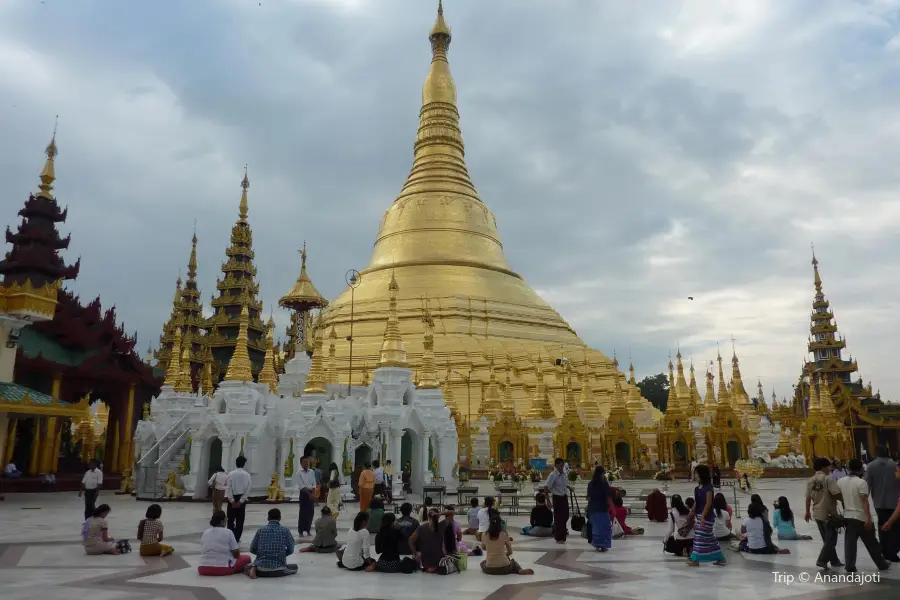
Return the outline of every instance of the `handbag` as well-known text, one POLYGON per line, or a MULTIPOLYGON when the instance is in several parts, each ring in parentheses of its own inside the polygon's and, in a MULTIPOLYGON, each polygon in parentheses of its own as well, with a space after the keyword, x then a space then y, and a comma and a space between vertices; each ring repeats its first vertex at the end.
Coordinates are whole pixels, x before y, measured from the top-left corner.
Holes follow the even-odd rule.
POLYGON ((686 520, 685 524, 678 528, 678 534, 682 539, 687 538, 690 533, 694 528, 695 523, 693 515, 686 520))
POLYGON ((625 533, 621 525, 616 518, 612 518, 612 535, 613 539, 618 539, 624 537, 625 533))
POLYGON ((459 572, 458 563, 456 555, 445 555, 440 559, 439 563, 439 567, 443 567, 447 575, 454 573, 459 572))
POLYGON ((462 572, 467 570, 467 554, 464 552, 458 552, 456 555, 456 559, 457 569, 462 572))
POLYGON ((584 528, 586 521, 580 510, 577 499, 573 491, 570 490, 570 494, 575 508, 575 514, 571 518, 571 528, 575 531, 581 532, 584 528))
POLYGON ((336 489, 341 487, 341 484, 339 480, 335 478, 333 478, 329 480, 328 484, 328 488, 331 489, 336 489))

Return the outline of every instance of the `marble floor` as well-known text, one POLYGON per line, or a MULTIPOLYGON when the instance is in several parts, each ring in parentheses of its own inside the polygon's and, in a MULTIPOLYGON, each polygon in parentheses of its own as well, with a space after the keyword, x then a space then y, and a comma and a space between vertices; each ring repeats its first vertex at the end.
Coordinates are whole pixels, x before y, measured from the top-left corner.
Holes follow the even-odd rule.
MULTIPOLYGON (((678 594, 689 600, 763 600, 787 597, 810 600, 854 596, 860 600, 900 598, 900 568, 882 573, 879 582, 856 584, 816 581, 815 561, 820 542, 780 542, 792 554, 775 556, 743 555, 726 549, 729 564, 725 567, 688 568, 682 559, 663 555, 660 542, 666 526, 635 517, 630 524, 645 526, 646 535, 615 541, 613 550, 601 555, 576 536, 564 545, 514 534, 527 520, 527 515, 506 517, 514 539, 514 556, 522 565, 535 569, 533 576, 485 576, 471 560, 473 569, 451 576, 351 573, 337 569, 331 555, 296 554, 300 570, 296 577, 253 581, 245 577, 205 578, 196 575, 200 535, 207 525, 209 506, 201 503, 168 503, 162 508, 167 540, 177 551, 167 558, 144 558, 135 553, 119 556, 84 556, 79 543, 82 503, 73 493, 8 495, 0 505, 0 600, 83 600, 240 600, 267 595, 273 598, 312 597, 318 600, 373 599, 418 600, 427 596, 465 600, 657 599, 678 594)), ((107 492, 100 500, 111 505, 111 535, 118 538, 133 537, 147 504, 107 492)), ((784 494, 801 511, 805 483, 799 480, 761 480, 756 490, 767 503, 784 494)), ((264 522, 269 505, 249 505, 247 513, 245 544, 264 522)), ((658 486, 652 481, 625 481, 624 486, 633 498, 641 490, 658 486)), ((858 565, 860 572, 875 574, 874 565, 861 547, 858 565)), ((678 482, 670 485, 670 493, 691 494, 691 484, 678 482)), ((341 516, 339 527, 344 532, 351 525, 353 505, 341 516)), ((295 523, 295 506, 281 505, 287 525, 295 523)), ((815 534, 814 528, 800 521, 800 533, 815 534)), ((748 495, 738 492, 741 506, 747 505, 748 495)))

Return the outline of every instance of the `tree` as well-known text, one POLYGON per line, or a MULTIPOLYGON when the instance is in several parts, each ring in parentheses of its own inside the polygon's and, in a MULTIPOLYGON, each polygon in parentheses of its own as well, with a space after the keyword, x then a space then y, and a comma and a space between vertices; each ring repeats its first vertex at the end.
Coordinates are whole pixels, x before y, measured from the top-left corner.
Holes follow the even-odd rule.
POLYGON ((640 381, 636 385, 640 391, 642 396, 650 402, 655 407, 662 412, 666 411, 669 389, 669 384, 668 375, 664 373, 660 373, 656 375, 645 377, 640 381))

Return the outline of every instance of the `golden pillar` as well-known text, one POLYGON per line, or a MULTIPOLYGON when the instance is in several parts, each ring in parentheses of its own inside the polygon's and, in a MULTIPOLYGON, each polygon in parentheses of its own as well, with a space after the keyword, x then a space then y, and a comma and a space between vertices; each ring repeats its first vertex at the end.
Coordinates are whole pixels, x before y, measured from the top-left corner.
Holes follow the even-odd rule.
POLYGON ((877 456, 876 439, 874 428, 870 425, 866 430, 868 447, 866 448, 868 457, 873 457, 877 456))
POLYGON ((12 456, 15 446, 15 439, 17 431, 17 419, 13 416, 9 416, 8 433, 4 447, 0 448, 0 452, 3 452, 0 462, 0 466, 4 466, 12 461, 13 456, 12 456))
POLYGON ((58 418, 52 416, 45 419, 45 432, 40 445, 40 455, 38 472, 45 473, 51 472, 51 468, 55 460, 53 453, 56 447, 57 425, 58 418))
POLYGON ((118 465, 118 471, 121 472, 132 467, 133 441, 133 420, 135 404, 135 386, 133 383, 129 388, 127 403, 124 419, 121 438, 121 447, 118 452, 118 462, 114 462, 113 465, 118 465))
POLYGON ((28 475, 34 475, 37 473, 39 468, 41 440, 41 429, 43 418, 39 417, 34 417, 33 434, 30 451, 30 455, 28 465, 28 475))

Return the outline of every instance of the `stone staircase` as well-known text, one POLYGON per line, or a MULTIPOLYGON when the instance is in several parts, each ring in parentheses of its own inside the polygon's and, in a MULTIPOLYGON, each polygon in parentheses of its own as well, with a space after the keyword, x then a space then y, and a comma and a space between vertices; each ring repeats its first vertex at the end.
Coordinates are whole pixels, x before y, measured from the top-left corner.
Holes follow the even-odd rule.
POLYGON ((163 498, 165 491, 165 486, 169 473, 174 472, 178 473, 180 464, 189 451, 188 438, 185 425, 172 430, 140 461, 137 477, 136 494, 138 499, 147 500, 153 500, 163 498))

